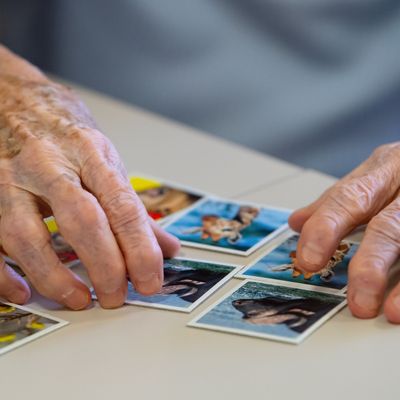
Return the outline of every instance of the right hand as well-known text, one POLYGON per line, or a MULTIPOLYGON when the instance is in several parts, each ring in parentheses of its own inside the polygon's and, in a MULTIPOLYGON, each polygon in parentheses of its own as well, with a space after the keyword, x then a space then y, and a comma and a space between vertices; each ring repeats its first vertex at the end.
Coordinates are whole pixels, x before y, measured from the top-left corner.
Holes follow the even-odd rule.
MULTIPOLYGON (((153 294, 160 290, 163 282, 163 257, 173 257, 179 249, 179 242, 163 230, 149 218, 143 205, 131 187, 120 159, 113 145, 97 128, 88 111, 70 89, 50 81, 38 70, 0 46, 0 241, 6 253, 18 263, 32 283, 41 294, 72 309, 83 309, 91 302, 89 289, 73 272, 62 265, 50 244, 50 236, 42 217, 54 214, 61 233, 74 249, 86 268, 101 305, 107 309, 123 305, 126 296, 128 275, 139 293, 153 294)), ((0 296, 11 302, 22 304, 30 298, 30 290, 26 282, 0 258, 0 296)))

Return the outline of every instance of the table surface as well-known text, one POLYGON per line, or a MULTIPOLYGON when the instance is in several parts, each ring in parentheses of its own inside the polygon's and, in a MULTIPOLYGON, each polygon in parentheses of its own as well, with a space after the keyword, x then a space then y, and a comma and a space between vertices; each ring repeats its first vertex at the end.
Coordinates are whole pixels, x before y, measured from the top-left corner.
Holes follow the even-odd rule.
MULTIPOLYGON (((239 282, 234 279, 190 314, 128 306, 115 310, 103 310, 96 303, 88 310, 77 312, 66 311, 35 294, 29 306, 69 321, 71 325, 0 357, 1 399, 115 399, 119 398, 212 399, 250 399, 257 398, 280 399, 338 399, 351 396, 356 399, 398 399, 398 361, 400 357, 399 328, 387 323, 383 316, 365 321, 354 319, 346 308, 299 346, 185 327, 187 322, 239 282)), ((241 147, 79 87, 79 94, 87 104, 101 127, 116 145, 129 171, 140 172, 173 180, 222 196, 295 209, 311 201, 334 182, 333 178, 314 171, 306 170, 241 147)), ((260 255, 260 251, 246 258, 184 247, 180 255, 241 264, 250 262, 260 255)))

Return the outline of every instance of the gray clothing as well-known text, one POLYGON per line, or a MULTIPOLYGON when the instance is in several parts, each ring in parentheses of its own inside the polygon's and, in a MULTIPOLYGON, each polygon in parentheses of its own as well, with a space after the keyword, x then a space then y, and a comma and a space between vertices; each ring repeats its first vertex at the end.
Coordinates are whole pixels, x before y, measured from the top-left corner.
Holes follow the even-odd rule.
POLYGON ((392 0, 186 0, 86 0, 52 1, 45 6, 46 1, 1 0, 8 18, 3 23, 3 38, 8 44, 56 74, 215 134, 302 165, 340 176, 367 157, 375 146, 400 139, 400 2, 392 0), (25 23, 21 24, 21 7, 24 3, 25 23), (31 23, 33 18, 40 19, 35 28, 31 23))

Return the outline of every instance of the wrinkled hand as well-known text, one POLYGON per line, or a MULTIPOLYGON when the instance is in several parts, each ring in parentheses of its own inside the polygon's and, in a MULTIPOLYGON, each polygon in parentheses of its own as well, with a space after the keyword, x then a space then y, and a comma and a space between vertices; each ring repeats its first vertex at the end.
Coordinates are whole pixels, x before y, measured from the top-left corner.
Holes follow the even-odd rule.
MULTIPOLYGON (((348 299, 350 309, 355 316, 362 318, 376 317, 384 300, 384 296, 388 281, 388 273, 390 268, 400 255, 400 142, 379 147, 370 158, 324 193, 319 199, 310 205, 295 212, 290 218, 289 223, 294 230, 301 231, 297 252, 299 268, 308 271, 316 271, 325 265, 343 237, 348 234, 359 225, 368 224, 362 242, 349 267, 349 276, 348 299)), ((400 323, 400 282, 390 293, 384 303, 384 311, 388 320, 394 323, 400 323)))
MULTIPOLYGON (((163 277, 163 256, 172 257, 180 247, 178 241, 163 231, 149 219, 143 206, 128 182, 124 168, 116 151, 108 139, 100 133, 85 107, 69 89, 50 81, 36 70, 31 77, 0 74, 0 241, 5 251, 15 259, 40 293, 72 309, 83 309, 90 303, 90 293, 85 284, 72 272, 61 264, 50 244, 50 237, 43 220, 43 216, 54 215, 62 235, 72 246, 87 269, 101 305, 107 308, 120 306, 125 300, 128 274, 138 291, 144 294, 153 294, 161 288, 163 277)), ((0 258, 0 295, 10 301, 20 303, 26 302, 30 295, 29 286, 0 258)))

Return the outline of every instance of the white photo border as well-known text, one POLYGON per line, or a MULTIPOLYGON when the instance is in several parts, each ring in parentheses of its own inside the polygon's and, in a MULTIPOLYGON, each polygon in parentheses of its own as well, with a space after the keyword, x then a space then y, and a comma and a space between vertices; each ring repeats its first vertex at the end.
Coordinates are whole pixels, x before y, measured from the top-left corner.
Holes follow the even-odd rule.
MULTIPOLYGON (((313 291, 330 294, 346 294, 348 286, 347 283, 343 288, 339 289, 332 288, 299 282, 286 281, 278 279, 268 278, 250 275, 245 275, 245 272, 251 268, 256 264, 262 259, 271 253, 280 246, 287 240, 294 236, 300 236, 300 234, 290 229, 288 231, 281 235, 279 242, 277 242, 271 247, 267 249, 258 257, 248 265, 241 269, 234 277, 238 279, 247 280, 246 279, 263 283, 279 285, 275 282, 283 282, 283 285, 286 286, 300 289, 309 288, 313 291)), ((344 239, 344 241, 352 245, 359 245, 359 243, 357 242, 344 239)))
MULTIPOLYGON (((259 281, 250 279, 246 279, 204 310, 190 321, 187 324, 188 327, 198 328, 202 329, 227 333, 231 333, 243 336, 253 337, 287 343, 292 344, 299 344, 302 342, 315 331, 347 305, 347 300, 344 295, 337 293, 325 293, 327 294, 334 295, 343 299, 343 301, 336 306, 322 317, 305 331, 295 338, 287 338, 276 335, 253 332, 235 328, 228 328, 216 325, 197 322, 212 310, 219 305, 247 283, 264 283, 259 281)), ((291 286, 285 285, 278 285, 268 284, 271 286, 292 288, 291 286)), ((302 290, 311 292, 315 292, 314 290, 299 288, 302 290)))
POLYGON ((133 178, 137 177, 145 179, 153 180, 163 185, 192 194, 196 196, 200 196, 201 197, 188 207, 186 207, 179 211, 175 212, 168 216, 159 219, 154 221, 163 226, 171 219, 183 213, 188 209, 202 201, 205 198, 211 196, 211 194, 181 183, 155 176, 143 173, 138 172, 136 173, 128 173, 128 179, 129 181, 133 178))
MULTIPOLYGON (((265 237, 246 251, 232 249, 216 246, 188 241, 180 240, 182 245, 188 247, 201 249, 247 257, 272 240, 278 237, 289 229, 287 222, 265 237)), ((181 218, 183 218, 194 209, 201 206, 204 203, 208 201, 216 201, 245 206, 252 206, 274 211, 286 211, 290 213, 294 210, 289 209, 263 205, 252 202, 233 200, 222 198, 215 196, 208 196, 200 200, 191 206, 179 213, 179 215, 169 217, 167 222, 163 226, 164 230, 176 222, 181 218)))
MULTIPOLYGON (((219 289, 223 286, 237 274, 245 266, 231 263, 219 262, 211 261, 203 259, 182 257, 174 257, 173 259, 177 260, 197 262, 206 264, 210 264, 219 266, 223 266, 232 267, 232 271, 231 271, 215 285, 198 299, 187 307, 183 307, 175 306, 165 305, 158 303, 151 303, 143 301, 137 300, 125 300, 124 304, 129 305, 139 306, 149 308, 180 312, 189 314, 190 313, 199 306, 210 297, 219 289)), ((92 286, 91 291, 92 299, 97 300, 97 297, 92 286)))
POLYGON ((5 301, 0 298, 0 303, 4 304, 11 307, 32 313, 41 317, 46 318, 57 323, 50 327, 46 327, 43 331, 37 332, 25 338, 21 339, 16 342, 9 345, 0 350, 0 356, 28 343, 59 329, 69 325, 69 322, 54 316, 35 310, 30 307, 23 306, 8 302, 5 301))

